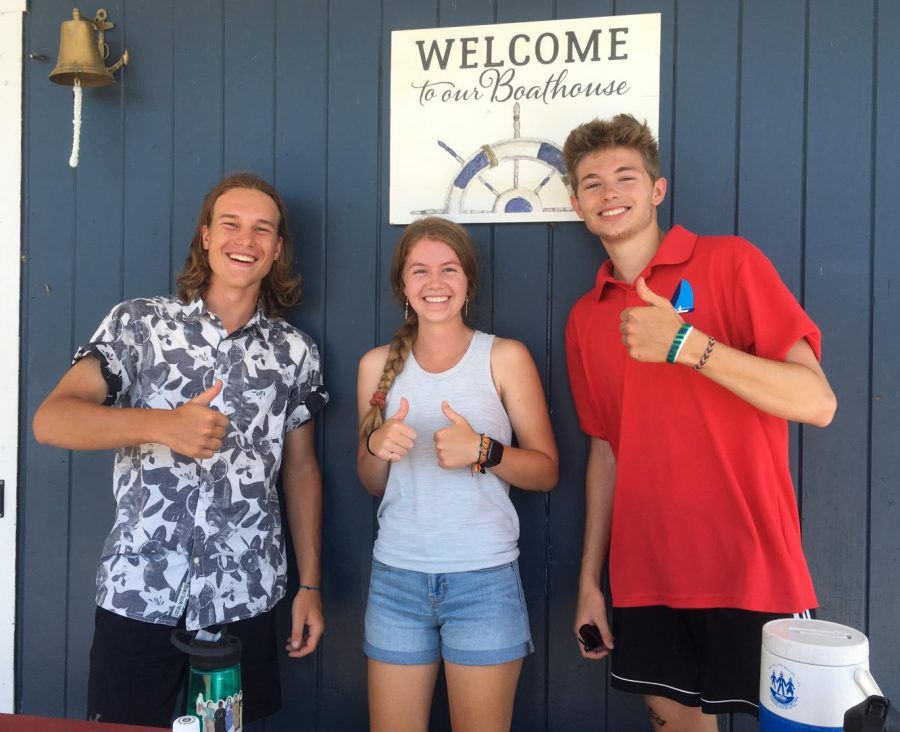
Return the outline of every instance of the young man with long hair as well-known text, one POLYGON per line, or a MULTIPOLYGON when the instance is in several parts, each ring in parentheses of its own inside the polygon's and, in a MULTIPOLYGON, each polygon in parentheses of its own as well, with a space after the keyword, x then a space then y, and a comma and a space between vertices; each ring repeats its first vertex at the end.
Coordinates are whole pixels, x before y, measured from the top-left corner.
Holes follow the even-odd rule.
POLYGON ((115 520, 98 565, 95 625, 88 690, 88 717, 101 721, 168 727, 185 682, 188 658, 169 643, 173 626, 191 631, 227 623, 227 632, 241 639, 243 695, 250 700, 244 722, 270 714, 280 706, 273 606, 285 595, 287 562, 276 482, 280 469, 287 515, 298 563, 300 587, 293 601, 288 655, 300 658, 314 651, 324 629, 320 590, 321 479, 314 449, 314 417, 326 403, 316 343, 281 317, 299 300, 300 280, 294 273, 284 202, 272 186, 252 174, 237 174, 220 181, 205 198, 176 297, 137 298, 117 305, 75 357, 73 365, 34 415, 34 432, 39 442, 74 450, 115 449, 113 489, 117 504, 115 520))

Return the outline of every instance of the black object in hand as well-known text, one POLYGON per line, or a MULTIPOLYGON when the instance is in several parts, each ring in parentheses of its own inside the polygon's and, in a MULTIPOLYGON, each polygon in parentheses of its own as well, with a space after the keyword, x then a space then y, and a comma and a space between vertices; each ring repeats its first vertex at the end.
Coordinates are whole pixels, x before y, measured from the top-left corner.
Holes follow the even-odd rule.
POLYGON ((603 640, 598 627, 593 624, 583 624, 579 629, 579 640, 584 647, 585 651, 590 652, 604 646, 603 640))

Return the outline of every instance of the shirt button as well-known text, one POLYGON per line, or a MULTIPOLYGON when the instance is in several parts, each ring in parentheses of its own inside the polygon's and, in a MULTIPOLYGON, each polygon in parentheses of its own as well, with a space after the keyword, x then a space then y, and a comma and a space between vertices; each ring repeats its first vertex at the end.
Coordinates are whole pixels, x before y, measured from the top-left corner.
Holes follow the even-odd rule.
POLYGON ((197 557, 196 556, 193 560, 193 562, 195 565, 199 565, 200 563, 200 559, 197 557))
POLYGON ((636 290, 632 289, 631 288, 628 292, 629 295, 632 296, 636 295, 636 290))

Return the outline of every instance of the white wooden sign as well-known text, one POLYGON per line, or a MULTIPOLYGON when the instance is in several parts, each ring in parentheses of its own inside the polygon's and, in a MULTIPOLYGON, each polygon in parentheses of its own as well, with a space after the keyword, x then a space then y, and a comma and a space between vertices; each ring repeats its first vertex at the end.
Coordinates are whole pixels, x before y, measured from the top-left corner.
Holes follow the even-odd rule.
POLYGON ((561 148, 570 130, 583 122, 626 112, 646 121, 655 133, 658 129, 659 103, 660 17, 659 13, 520 23, 397 31, 392 32, 391 87, 390 223, 405 224, 425 214, 440 214, 462 223, 578 220, 570 205, 561 148))

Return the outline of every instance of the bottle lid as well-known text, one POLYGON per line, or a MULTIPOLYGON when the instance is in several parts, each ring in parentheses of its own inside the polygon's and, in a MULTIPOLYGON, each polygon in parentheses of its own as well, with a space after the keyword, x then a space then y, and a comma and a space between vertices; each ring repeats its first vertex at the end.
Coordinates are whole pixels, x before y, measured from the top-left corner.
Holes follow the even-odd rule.
POLYGON ((200 725, 197 717, 189 715, 179 717, 172 722, 172 732, 200 732, 200 725))
POLYGON ((788 618, 771 621, 764 625, 762 642, 763 648, 775 655, 788 660, 815 665, 834 666, 856 665, 867 661, 869 653, 868 639, 863 633, 848 626, 821 620, 788 618))
POLYGON ((199 670, 210 671, 228 668, 239 663, 241 659, 242 647, 240 640, 234 636, 222 632, 219 638, 215 640, 201 640, 182 629, 177 629, 172 632, 171 642, 179 649, 189 654, 191 667, 199 670))
POLYGON ((223 634, 219 640, 213 641, 203 641, 194 639, 191 644, 190 664, 194 669, 203 670, 217 670, 227 668, 237 664, 241 661, 242 647, 240 640, 234 636, 223 634))

